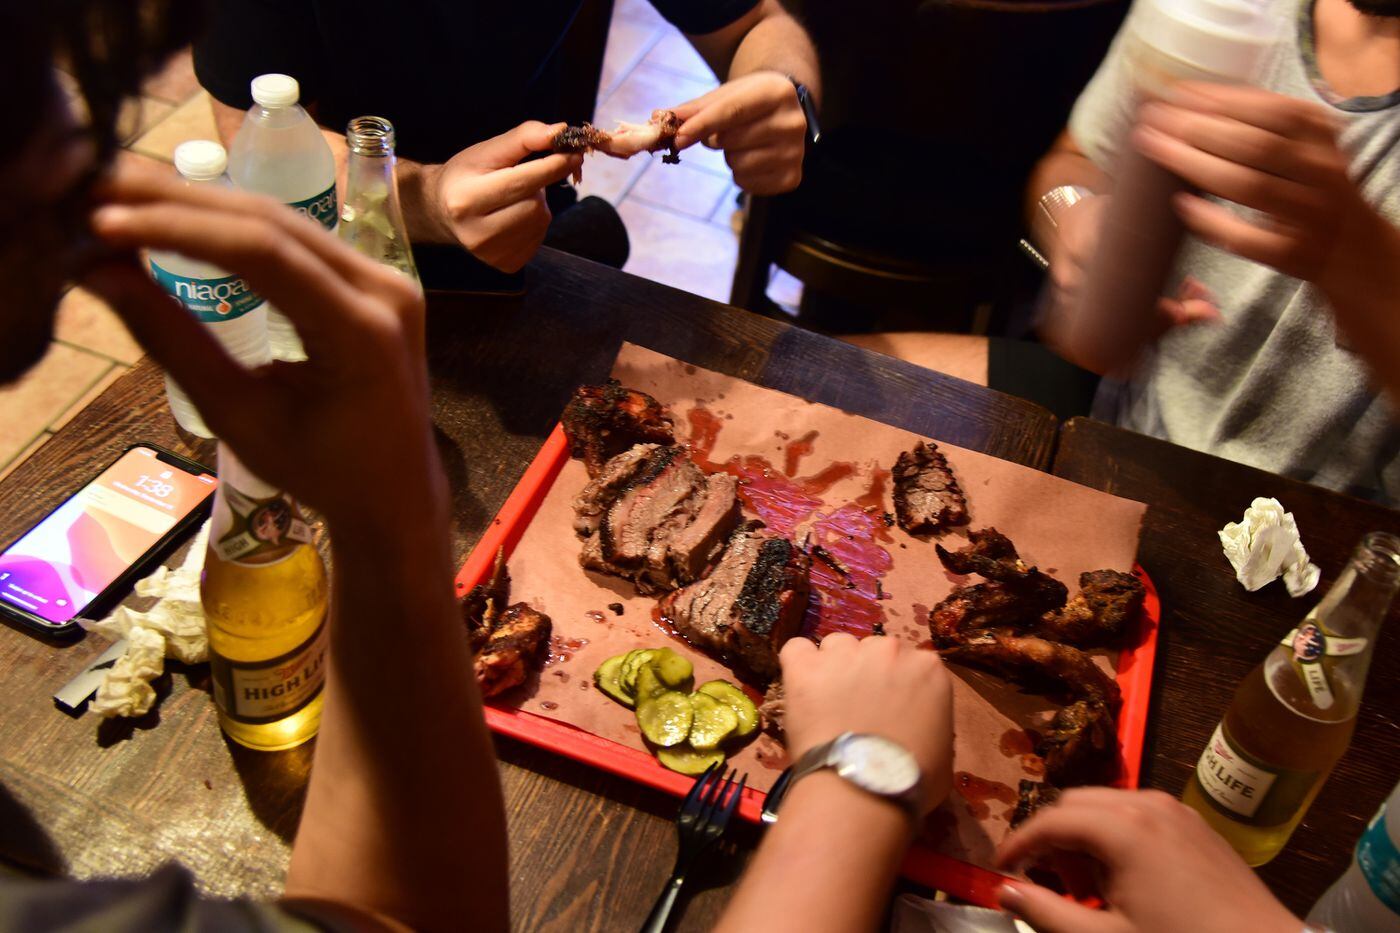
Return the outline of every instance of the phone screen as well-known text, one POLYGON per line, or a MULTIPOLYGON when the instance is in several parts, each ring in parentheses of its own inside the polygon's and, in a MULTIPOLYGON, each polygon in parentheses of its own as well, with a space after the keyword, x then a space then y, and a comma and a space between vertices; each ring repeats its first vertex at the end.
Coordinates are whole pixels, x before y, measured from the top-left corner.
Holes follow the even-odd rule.
POLYGON ((93 600, 211 495, 218 482, 212 474, 196 475, 158 458, 156 450, 135 446, 88 485, 75 494, 0 555, 0 600, 57 625, 66 624, 81 613, 93 600))

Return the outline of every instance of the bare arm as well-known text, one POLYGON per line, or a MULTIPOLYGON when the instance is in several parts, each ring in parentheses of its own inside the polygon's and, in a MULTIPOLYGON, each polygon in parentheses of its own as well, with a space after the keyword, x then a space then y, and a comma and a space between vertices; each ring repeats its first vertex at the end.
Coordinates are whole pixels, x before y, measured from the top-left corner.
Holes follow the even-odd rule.
POLYGON ((1367 362, 1374 379, 1394 403, 1400 400, 1400 229, 1373 211, 1360 212, 1352 248, 1343 247, 1336 251, 1335 267, 1317 283, 1328 300, 1347 345, 1367 362))
POLYGON ((1055 141, 1051 148, 1035 166, 1029 178, 1025 192, 1025 220, 1037 243, 1044 251, 1050 249, 1055 232, 1046 221, 1039 207, 1040 198, 1055 188, 1068 185, 1083 186, 1099 194, 1107 193, 1110 186, 1109 178, 1079 147, 1069 130, 1065 129, 1055 141))
POLYGON ((805 30, 776 0, 763 0, 760 4, 739 20, 714 33, 686 36, 715 73, 724 80, 733 80, 758 71, 773 71, 792 76, 809 87, 815 97, 820 97, 820 76, 816 52, 805 30))

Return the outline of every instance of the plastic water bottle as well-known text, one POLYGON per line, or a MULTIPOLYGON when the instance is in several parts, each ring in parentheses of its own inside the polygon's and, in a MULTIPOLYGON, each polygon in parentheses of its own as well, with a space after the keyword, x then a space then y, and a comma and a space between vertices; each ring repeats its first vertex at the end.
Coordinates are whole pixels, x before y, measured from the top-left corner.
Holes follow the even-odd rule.
POLYGON ((1307 924, 1345 933, 1400 931, 1400 784, 1371 820, 1358 843, 1350 867, 1320 898, 1307 917, 1307 924))
MULTIPOLYGON (((1157 302, 1164 293, 1185 228, 1173 207, 1173 196, 1188 186, 1178 177, 1140 153, 1126 137, 1120 140, 1116 165, 1111 170, 1115 187, 1103 220, 1095 254, 1088 265, 1079 306, 1068 322, 1072 344, 1097 348, 1096 357, 1126 364, 1154 335, 1157 302)), ((1284 25, 1278 12, 1262 0, 1143 0, 1135 4, 1126 24, 1125 56, 1134 73, 1137 102, 1163 97, 1174 83, 1185 80, 1224 83, 1252 82, 1284 25)))
MULTIPOLYGON (((314 121, 299 104, 299 84, 294 78, 281 74, 262 74, 250 83, 254 102, 232 143, 229 159, 229 175, 238 187, 277 198, 334 232, 339 222, 336 186, 336 167, 332 152, 314 121)), ((269 304, 268 327, 273 357, 282 360, 305 360, 302 345, 291 322, 269 304)))
MULTIPOLYGON (((159 285, 209 328, 233 358, 247 367, 262 366, 270 361, 265 303, 241 276, 233 275, 211 264, 170 252, 152 251, 149 258, 152 276, 159 285)), ((227 156, 222 144, 206 140, 194 140, 180 144, 174 151, 174 164, 187 183, 231 186, 226 174, 227 156)), ((172 412, 178 424, 190 433, 207 438, 214 436, 184 391, 167 375, 167 393, 172 412)))

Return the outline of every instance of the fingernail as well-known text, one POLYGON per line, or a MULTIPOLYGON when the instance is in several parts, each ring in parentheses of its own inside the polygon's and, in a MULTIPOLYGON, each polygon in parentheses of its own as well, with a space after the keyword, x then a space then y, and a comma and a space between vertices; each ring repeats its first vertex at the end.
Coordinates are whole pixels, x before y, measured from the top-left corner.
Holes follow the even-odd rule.
POLYGON ((129 207, 122 205, 104 205, 97 208, 91 215, 91 223, 94 227, 120 225, 128 220, 132 213, 129 207))
POLYGON ((1009 910, 1016 911, 1024 904, 1025 899, 1024 894, 1014 882, 1005 881, 997 888, 996 895, 998 903, 1009 910))

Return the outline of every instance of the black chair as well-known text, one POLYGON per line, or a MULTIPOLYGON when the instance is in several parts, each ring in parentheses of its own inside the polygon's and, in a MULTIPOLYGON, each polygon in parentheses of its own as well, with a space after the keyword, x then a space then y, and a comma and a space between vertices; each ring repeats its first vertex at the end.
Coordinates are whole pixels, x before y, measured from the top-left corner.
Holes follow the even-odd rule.
POLYGON ((857 5, 808 0, 799 11, 822 55, 824 141, 809 152, 801 188, 778 198, 747 198, 731 303, 757 311, 772 311, 764 293, 772 263, 805 282, 807 296, 835 309, 832 314, 806 299, 798 321, 820 330, 971 329, 976 308, 1002 307, 1034 286, 1036 274, 1015 248, 1022 231, 1023 190, 1027 176, 1064 126, 1075 98, 1097 67, 1128 9, 1128 0, 875 0, 857 5))

